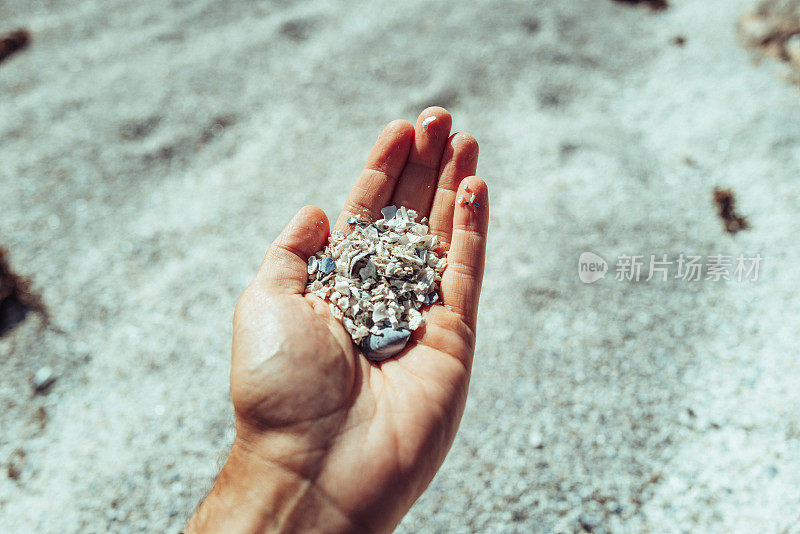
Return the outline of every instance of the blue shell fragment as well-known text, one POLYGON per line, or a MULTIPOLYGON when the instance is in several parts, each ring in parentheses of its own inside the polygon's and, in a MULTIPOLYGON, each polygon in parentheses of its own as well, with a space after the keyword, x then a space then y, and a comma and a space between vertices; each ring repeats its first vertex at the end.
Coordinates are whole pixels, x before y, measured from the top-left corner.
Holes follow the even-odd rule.
POLYGON ((381 209, 381 211, 382 215, 385 220, 390 220, 394 218, 398 210, 398 208, 394 206, 387 206, 381 209))
POLYGON ((392 328, 385 328, 381 330, 381 335, 369 335, 361 341, 360 346, 366 357, 372 361, 381 361, 389 358, 399 353, 406 346, 411 334, 410 330, 403 328, 394 329, 392 328))
POLYGON ((319 261, 318 270, 323 274, 328 274, 334 271, 336 267, 336 262, 330 257, 324 257, 319 261))

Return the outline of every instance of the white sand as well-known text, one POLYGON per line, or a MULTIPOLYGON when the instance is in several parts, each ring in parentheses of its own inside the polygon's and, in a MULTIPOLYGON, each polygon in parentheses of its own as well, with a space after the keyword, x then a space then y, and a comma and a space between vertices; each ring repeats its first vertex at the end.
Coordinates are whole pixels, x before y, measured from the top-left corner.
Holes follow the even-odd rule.
POLYGON ((31 276, 53 315, 47 330, 34 317, 0 340, 0 463, 25 452, 17 481, 0 472, 0 532, 89 532, 178 531, 209 486, 232 435, 228 383, 230 321, 236 299, 255 270, 268 243, 302 203, 315 203, 334 216, 383 123, 397 117, 412 119, 428 103, 450 108, 456 129, 472 132, 482 145, 479 173, 491 187, 492 223, 472 388, 461 430, 442 471, 399 528, 401 532, 566 532, 592 528, 597 532, 800 532, 800 394, 798 248, 800 196, 800 100, 796 89, 777 78, 770 63, 756 65, 734 39, 735 20, 749 4, 743 0, 681 0, 661 14, 599 0, 518 2, 500 10, 491 2, 375 2, 368 7, 329 1, 267 3, 195 1, 12 0, 0 3, 0 32, 27 26, 35 39, 30 49, 0 65, 0 245, 8 247, 15 270, 31 276), (576 258, 588 249, 612 261, 620 254, 761 254, 765 259, 758 283, 614 282, 613 273, 590 287, 577 280, 576 258), (723 232, 710 198, 715 185, 732 187, 754 228, 733 237, 723 232), (44 365, 59 375, 48 396, 32 396, 29 380, 44 365), (684 48, 669 44, 679 34, 688 39, 684 48))

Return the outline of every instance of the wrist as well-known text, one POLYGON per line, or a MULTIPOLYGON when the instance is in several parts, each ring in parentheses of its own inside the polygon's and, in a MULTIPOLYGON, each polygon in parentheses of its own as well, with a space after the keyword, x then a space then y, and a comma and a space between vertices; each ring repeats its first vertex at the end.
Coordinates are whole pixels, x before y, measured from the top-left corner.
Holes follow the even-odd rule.
POLYGON ((205 532, 293 532, 311 529, 328 532, 346 532, 360 530, 307 479, 259 456, 238 440, 233 445, 231 452, 210 493, 194 514, 187 525, 186 534, 205 532))

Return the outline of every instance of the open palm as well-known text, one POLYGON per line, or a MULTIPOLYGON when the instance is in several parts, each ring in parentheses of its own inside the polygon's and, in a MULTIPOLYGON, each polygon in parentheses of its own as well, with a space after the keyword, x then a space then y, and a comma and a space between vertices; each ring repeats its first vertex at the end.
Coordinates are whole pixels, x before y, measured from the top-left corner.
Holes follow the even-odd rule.
POLYGON ((421 114, 415 127, 406 121, 393 121, 383 130, 334 227, 347 232, 347 217, 364 214, 375 220, 385 205, 404 205, 430 218, 430 230, 448 246, 448 264, 441 283, 441 303, 429 308, 426 325, 414 332, 408 346, 397 356, 379 363, 368 362, 321 298, 303 294, 307 280, 306 259, 324 246, 331 228, 320 208, 303 207, 269 249, 261 269, 240 300, 235 313, 231 391, 237 419, 236 448, 297 480, 294 504, 281 520, 293 524, 320 525, 314 513, 321 503, 339 517, 327 522, 332 531, 337 519, 349 529, 369 532, 391 530, 431 481, 452 443, 464 408, 475 342, 475 322, 483 270, 488 214, 486 183, 475 177, 478 147, 473 137, 461 133, 450 136, 451 116, 443 108, 429 108, 421 114), (473 198, 476 203, 464 205, 457 197, 473 198))

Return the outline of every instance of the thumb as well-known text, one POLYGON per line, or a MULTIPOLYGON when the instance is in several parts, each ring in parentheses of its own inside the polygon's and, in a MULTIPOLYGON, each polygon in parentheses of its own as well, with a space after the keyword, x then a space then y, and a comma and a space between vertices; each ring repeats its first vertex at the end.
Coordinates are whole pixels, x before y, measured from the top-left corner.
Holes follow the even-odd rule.
POLYGON ((267 251, 254 283, 266 289, 278 292, 293 294, 303 293, 307 280, 307 259, 324 246, 329 234, 329 222, 324 212, 316 206, 305 206, 296 214, 267 251))

